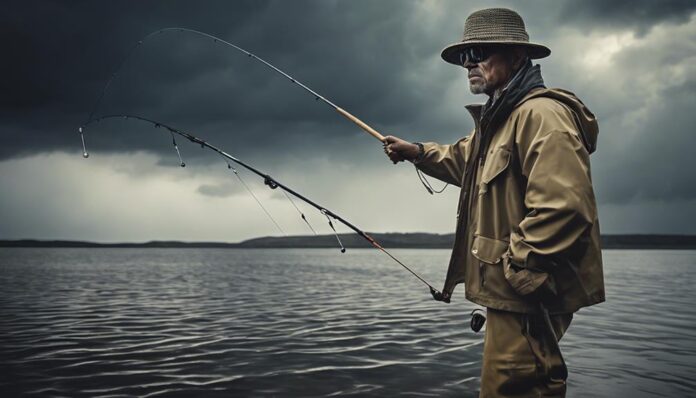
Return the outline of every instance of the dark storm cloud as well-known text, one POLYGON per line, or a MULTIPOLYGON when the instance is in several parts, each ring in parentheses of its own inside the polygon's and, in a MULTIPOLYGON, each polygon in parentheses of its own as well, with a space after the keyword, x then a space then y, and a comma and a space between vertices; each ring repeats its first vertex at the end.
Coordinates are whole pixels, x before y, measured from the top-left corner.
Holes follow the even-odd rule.
POLYGON ((562 20, 568 20, 586 29, 592 26, 600 26, 605 28, 614 29, 621 27, 632 29, 640 36, 644 35, 655 25, 663 22, 672 23, 683 23, 689 20, 690 14, 696 10, 696 2, 692 0, 663 0, 659 1, 649 0, 619 0, 615 1, 597 0, 587 0, 583 1, 569 1, 564 4, 561 14, 562 20))
MULTIPOLYGON (((145 34, 181 13, 181 7, 173 3, 159 4, 140 2, 121 3, 105 2, 44 2, 16 2, 6 7, 0 18, 0 44, 9 51, 11 62, 2 62, 2 75, 12 77, 2 81, 2 137, 7 144, 0 152, 0 159, 38 151, 54 149, 70 149, 75 137, 71 134, 86 117, 107 77, 132 44, 145 34)), ((126 98, 112 99, 118 105, 128 101, 154 103, 155 94, 160 86, 165 86, 179 77, 178 73, 187 66, 186 57, 181 57, 183 68, 160 65, 156 73, 138 81, 128 88, 136 94, 126 98)), ((190 7, 186 15, 187 22, 194 26, 221 27, 225 22, 221 15, 213 13, 202 20, 203 13, 201 7, 190 7)), ((263 8, 263 3, 248 2, 237 4, 237 15, 251 17, 256 8, 263 8)), ((112 149, 134 148, 140 145, 132 140, 123 140, 128 144, 120 144, 116 138, 112 149)))
MULTIPOLYGON (((5 62, 0 63, 0 161, 52 151, 67 151, 79 158, 80 144, 76 129, 86 118, 108 77, 128 51, 141 37, 162 27, 183 26, 211 33, 241 46, 266 59, 383 132, 411 140, 453 142, 473 126, 462 105, 483 100, 468 93, 462 69, 441 62, 439 50, 460 37, 465 17, 475 9, 503 5, 518 10, 525 20, 532 40, 552 46, 552 57, 540 61, 547 84, 576 92, 600 119, 599 149, 593 156, 593 175, 599 203, 629 204, 638 210, 640 203, 696 200, 694 138, 696 85, 694 16, 696 2, 666 1, 563 1, 502 2, 474 1, 253 1, 161 2, 6 2, 0 17, 0 42, 5 62), (588 54, 596 59, 585 65, 588 54)), ((372 167, 392 177, 377 142, 290 82, 234 50, 190 34, 169 33, 153 37, 134 53, 112 83, 97 114, 130 113, 149 117, 194 133, 279 179, 315 195, 336 191, 339 185, 375 188, 385 182, 372 175, 372 167)), ((94 159, 113 154, 155 153, 161 164, 175 169, 179 162, 167 132, 133 120, 113 120, 89 127, 85 139, 94 159)), ((224 163, 216 156, 182 140, 178 142, 189 172, 209 176, 208 162, 224 163)), ((236 196, 235 187, 211 178, 191 185, 191 192, 212 197, 236 196)), ((390 193, 370 200, 389 201, 390 193)), ((130 179, 143 178, 135 171, 130 179)))
MULTIPOLYGON (((413 94, 414 85, 402 85, 402 68, 422 50, 412 43, 405 47, 402 31, 408 27, 410 4, 387 2, 248 2, 209 2, 194 6, 190 2, 76 3, 48 2, 13 4, 0 20, 2 44, 10 49, 14 62, 3 64, 3 75, 14 77, 3 82, 2 135, 6 144, 0 150, 0 159, 53 149, 75 150, 76 136, 72 134, 90 111, 106 79, 134 43, 148 33, 167 26, 183 26, 208 32, 232 41, 273 62, 313 88, 367 120, 374 119, 389 124, 427 100, 413 94)), ((356 129, 292 84, 238 53, 207 40, 187 34, 171 33, 153 38, 136 51, 116 77, 97 113, 131 113, 144 115, 205 134, 208 139, 246 153, 261 152, 262 145, 291 150, 312 142, 315 147, 325 151, 338 142, 334 137, 356 135, 356 129)), ((131 124, 114 126, 110 121, 88 131, 93 150, 124 151, 137 148, 163 153, 168 150, 160 135, 152 134, 148 127, 131 124)))
POLYGON ((598 179, 604 186, 602 199, 608 203, 619 204, 634 201, 675 201, 696 199, 696 177, 693 150, 696 146, 696 134, 692 133, 696 120, 693 110, 696 109, 696 80, 691 80, 685 84, 664 88, 662 99, 659 103, 650 105, 640 113, 641 121, 637 128, 626 131, 615 144, 607 148, 614 159, 609 160, 610 170, 598 179))

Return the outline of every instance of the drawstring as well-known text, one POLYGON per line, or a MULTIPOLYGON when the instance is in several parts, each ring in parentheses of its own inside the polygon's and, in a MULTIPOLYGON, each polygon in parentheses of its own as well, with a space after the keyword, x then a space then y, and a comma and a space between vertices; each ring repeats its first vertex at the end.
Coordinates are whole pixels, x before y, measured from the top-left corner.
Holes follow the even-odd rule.
POLYGON ((444 185, 442 189, 438 190, 435 189, 426 178, 424 174, 421 171, 421 170, 416 167, 416 171, 420 181, 423 185, 429 194, 433 195, 435 193, 441 193, 447 188, 449 184, 447 183, 444 185))

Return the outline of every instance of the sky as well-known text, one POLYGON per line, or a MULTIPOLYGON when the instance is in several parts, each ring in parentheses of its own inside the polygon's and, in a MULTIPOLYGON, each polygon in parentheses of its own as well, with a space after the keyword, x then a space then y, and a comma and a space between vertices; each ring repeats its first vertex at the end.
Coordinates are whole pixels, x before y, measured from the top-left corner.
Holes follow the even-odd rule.
MULTIPOLYGON (((458 187, 448 187, 442 195, 429 195, 421 185, 412 164, 388 162, 379 142, 293 84, 240 53, 199 36, 176 32, 156 35, 138 47, 117 73, 99 106, 95 106, 106 81, 137 42, 153 31, 168 27, 186 27, 218 36, 262 57, 380 131, 412 141, 450 143, 470 133, 473 123, 463 106, 487 99, 469 92, 465 70, 442 61, 439 55, 443 47, 460 39, 466 17, 476 9, 499 6, 515 9, 523 17, 532 41, 551 47, 552 56, 538 61, 547 86, 564 88, 577 94, 600 120, 599 147, 590 159, 602 233, 641 233, 696 234, 696 63, 696 2, 690 1, 365 1, 253 1, 121 1, 9 1, 0 15, 0 77, 0 239, 74 239, 107 242, 166 240, 234 242, 254 237, 281 234, 219 156, 180 139, 178 144, 187 166, 182 169, 167 132, 133 120, 110 120, 89 126, 84 137, 91 157, 84 159, 77 129, 95 109, 95 115, 126 113, 148 117, 195 134, 269 174, 365 230, 375 232, 454 232, 458 187)), ((267 189, 259 178, 241 171, 242 178, 287 234, 312 233, 282 192, 267 189)), ((296 201, 318 233, 331 233, 324 216, 296 201)))

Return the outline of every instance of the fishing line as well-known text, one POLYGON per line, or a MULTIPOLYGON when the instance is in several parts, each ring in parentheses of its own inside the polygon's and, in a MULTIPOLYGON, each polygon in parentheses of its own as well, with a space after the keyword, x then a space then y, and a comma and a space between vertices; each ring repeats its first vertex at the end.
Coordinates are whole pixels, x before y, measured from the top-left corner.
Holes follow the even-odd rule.
POLYGON ((256 202, 261 208, 268 217, 283 235, 286 236, 288 235, 285 232, 280 226, 279 224, 265 207, 258 198, 253 192, 242 178, 238 171, 228 163, 228 168, 232 171, 242 184, 255 200, 256 202))
POLYGON ((304 214, 298 207, 292 199, 285 190, 281 190, 285 196, 290 202, 298 212, 300 214, 301 218, 315 235, 317 235, 317 233, 311 225, 307 219, 304 214))
POLYGON ((89 156, 89 154, 86 149, 84 137, 83 132, 83 130, 81 126, 78 130, 80 135, 83 148, 83 156, 84 158, 88 158, 89 156))
MULTIPOLYGON (((78 128, 79 135, 83 136, 85 128, 90 124, 106 119, 119 118, 133 119, 152 124, 155 128, 164 127, 172 134, 178 135, 187 139, 191 142, 199 145, 203 148, 207 148, 217 153, 224 158, 241 166, 264 179, 264 183, 272 189, 279 188, 320 211, 327 219, 341 247, 341 251, 345 253, 345 249, 333 225, 332 218, 349 228, 366 240, 373 246, 384 253, 428 287, 434 299, 440 301, 449 302, 449 295, 440 292, 423 278, 384 248, 371 236, 335 213, 279 182, 269 175, 240 160, 215 146, 189 133, 148 118, 135 115, 113 114, 94 118, 78 128)), ((83 157, 89 156, 83 141, 83 157)), ((228 168, 232 169, 239 178, 238 172, 228 163, 228 168)), ((240 178, 245 187, 251 192, 245 182, 240 178)), ((257 198, 258 203, 263 207, 257 198)))
POLYGON ((182 168, 186 166, 181 156, 181 154, 175 139, 174 134, 170 132, 172 139, 173 145, 175 149, 180 162, 180 165, 182 168))
POLYGON ((325 209, 322 209, 321 212, 324 216, 326 216, 328 223, 334 234, 341 249, 342 254, 343 252, 344 254, 346 250, 330 218, 325 209))

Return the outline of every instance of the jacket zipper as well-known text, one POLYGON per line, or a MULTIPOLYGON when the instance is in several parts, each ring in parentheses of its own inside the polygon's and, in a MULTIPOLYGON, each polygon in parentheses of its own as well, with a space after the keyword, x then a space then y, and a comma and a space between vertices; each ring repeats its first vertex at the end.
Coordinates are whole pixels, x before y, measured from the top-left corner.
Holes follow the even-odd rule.
MULTIPOLYGON (((464 204, 463 208, 458 211, 458 218, 455 236, 464 236, 468 242, 468 231, 470 227, 469 218, 470 220, 470 203, 472 195, 472 186, 475 181, 475 174, 472 180, 472 175, 478 171, 474 156, 478 157, 479 152, 478 148, 472 148, 471 157, 464 171, 464 176, 462 198, 460 204, 464 204), (468 164, 471 164, 471 170, 469 170, 468 164)), ((467 108, 471 114, 475 124, 474 140, 472 142, 473 147, 480 146, 479 140, 481 139, 480 122, 476 116, 471 110, 467 108)), ((451 281, 452 274, 455 270, 454 264, 450 263, 447 274, 444 291, 448 289, 448 285, 451 281)), ((465 245, 465 251, 467 257, 471 255, 471 247, 465 245)), ((457 243, 456 241, 453 250, 457 250, 457 243)))
MULTIPOLYGON (((466 188, 465 196, 466 200, 465 205, 467 216, 465 234, 468 238, 469 233, 471 214, 471 201, 474 196, 474 187, 479 170, 483 165, 485 157, 481 156, 483 148, 486 144, 486 141, 481 130, 480 122, 475 116, 474 118, 477 142, 472 149, 472 156, 477 157, 469 160, 472 162, 468 184, 466 188)), ((485 286, 485 264, 479 261, 479 279, 480 287, 485 286)))

